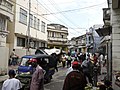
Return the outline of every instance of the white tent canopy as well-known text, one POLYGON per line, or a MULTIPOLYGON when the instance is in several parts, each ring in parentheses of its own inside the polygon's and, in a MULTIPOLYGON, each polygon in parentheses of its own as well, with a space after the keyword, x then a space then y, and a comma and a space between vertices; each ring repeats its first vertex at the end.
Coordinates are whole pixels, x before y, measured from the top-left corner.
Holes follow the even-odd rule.
POLYGON ((59 49, 54 48, 52 49, 45 49, 45 52, 49 55, 51 55, 53 53, 60 54, 61 50, 59 49))

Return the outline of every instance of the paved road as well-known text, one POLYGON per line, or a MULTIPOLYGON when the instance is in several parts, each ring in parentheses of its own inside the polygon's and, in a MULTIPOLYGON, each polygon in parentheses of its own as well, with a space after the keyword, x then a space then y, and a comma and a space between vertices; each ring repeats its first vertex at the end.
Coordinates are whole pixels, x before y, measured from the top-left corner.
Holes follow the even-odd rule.
POLYGON ((45 90, 62 90, 63 84, 64 81, 67 68, 59 68, 59 71, 54 74, 56 75, 54 75, 52 80, 51 83, 49 83, 45 85, 45 90))

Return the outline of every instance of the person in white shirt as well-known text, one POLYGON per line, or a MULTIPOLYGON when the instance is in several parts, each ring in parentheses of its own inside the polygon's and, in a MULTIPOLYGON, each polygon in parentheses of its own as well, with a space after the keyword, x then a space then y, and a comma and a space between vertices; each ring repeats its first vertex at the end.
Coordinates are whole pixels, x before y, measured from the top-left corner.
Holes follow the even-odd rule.
POLYGON ((100 68, 101 68, 100 72, 102 75, 103 71, 103 66, 104 62, 103 57, 104 57, 102 53, 99 57, 100 59, 100 68))
POLYGON ((9 79, 5 80, 2 86, 2 90, 19 90, 23 87, 22 86, 21 82, 17 79, 15 77, 16 74, 14 70, 9 70, 9 74, 8 72, 9 76, 9 79))

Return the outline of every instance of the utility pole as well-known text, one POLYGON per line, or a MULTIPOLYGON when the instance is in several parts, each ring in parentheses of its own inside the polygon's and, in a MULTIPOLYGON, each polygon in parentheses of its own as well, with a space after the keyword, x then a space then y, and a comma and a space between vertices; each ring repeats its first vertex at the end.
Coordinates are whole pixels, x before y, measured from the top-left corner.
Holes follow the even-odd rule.
POLYGON ((27 54, 30 54, 30 49, 29 51, 30 45, 30 18, 31 6, 31 0, 29 0, 29 14, 28 19, 29 17, 28 24, 28 31, 27 29, 28 33, 28 37, 27 40, 28 38, 27 45, 27 54))
POLYGON ((88 30, 86 30, 86 50, 87 48, 86 53, 87 51, 86 55, 86 59, 87 59, 87 55, 89 52, 89 39, 88 30))

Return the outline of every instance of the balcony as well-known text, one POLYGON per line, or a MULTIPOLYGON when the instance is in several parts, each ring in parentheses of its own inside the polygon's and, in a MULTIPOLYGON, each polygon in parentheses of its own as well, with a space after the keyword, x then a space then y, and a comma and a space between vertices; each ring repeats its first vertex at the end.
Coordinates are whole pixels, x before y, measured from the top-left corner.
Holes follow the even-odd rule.
POLYGON ((106 25, 110 25, 110 8, 103 8, 103 20, 105 24, 106 25))
POLYGON ((55 37, 48 37, 48 40, 53 41, 58 41, 63 42, 67 42, 67 38, 63 38, 55 37))
POLYGON ((9 0, 4 0, 0 1, 0 13, 4 15, 9 18, 9 20, 13 21, 13 5, 11 1, 9 0))

